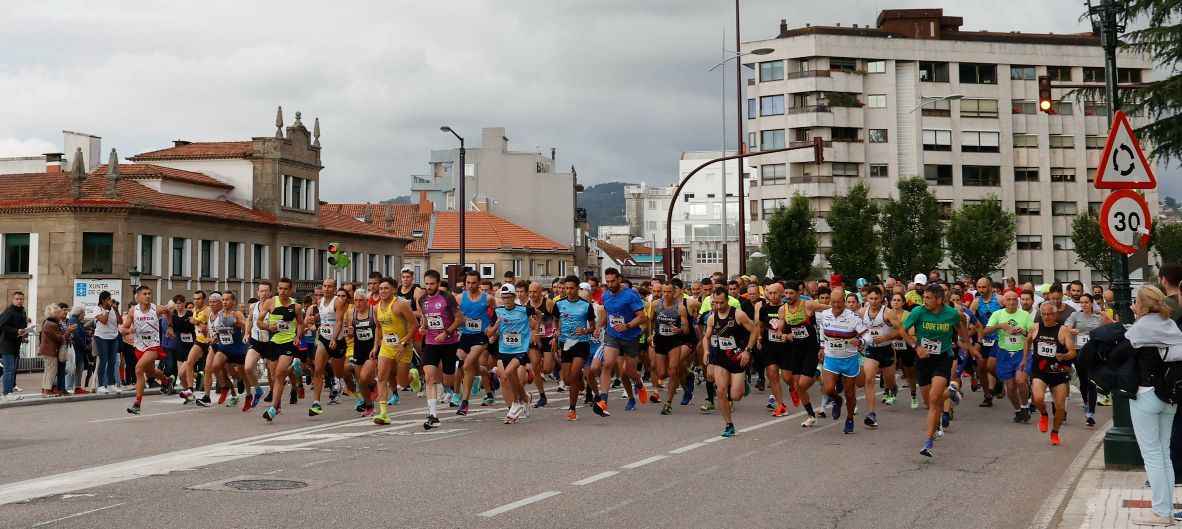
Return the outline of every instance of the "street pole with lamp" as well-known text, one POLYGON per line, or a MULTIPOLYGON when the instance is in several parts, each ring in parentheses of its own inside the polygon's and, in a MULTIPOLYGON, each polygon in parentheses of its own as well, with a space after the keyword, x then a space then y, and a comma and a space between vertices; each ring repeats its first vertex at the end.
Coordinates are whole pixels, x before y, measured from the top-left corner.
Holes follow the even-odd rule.
MULTIPOLYGON (((134 300, 134 293, 139 287, 141 283, 141 273, 138 269, 138 267, 133 266, 129 272, 129 282, 134 300)), ((119 301, 122 303, 122 300, 119 301)))
POLYGON ((923 128, 923 114, 921 109, 926 106, 942 101, 950 101, 964 99, 964 94, 950 94, 942 96, 929 97, 927 102, 923 101, 924 97, 919 95, 921 104, 912 109, 909 113, 913 113, 920 110, 919 119, 918 163, 917 172, 926 178, 926 174, 924 168, 923 128))
POLYGON ((466 266, 465 237, 466 233, 465 212, 467 208, 467 203, 465 187, 466 175, 465 157, 466 153, 464 138, 459 135, 449 126, 442 126, 440 130, 446 132, 453 134, 460 142, 459 158, 459 177, 458 190, 459 198, 456 202, 459 212, 459 265, 462 271, 466 266))
MULTIPOLYGON (((654 234, 651 239, 652 243, 650 261, 650 275, 654 278, 656 277, 655 256, 655 244, 656 240, 654 234)), ((646 242, 649 240, 640 236, 632 238, 631 243, 633 244, 641 244, 646 242)))

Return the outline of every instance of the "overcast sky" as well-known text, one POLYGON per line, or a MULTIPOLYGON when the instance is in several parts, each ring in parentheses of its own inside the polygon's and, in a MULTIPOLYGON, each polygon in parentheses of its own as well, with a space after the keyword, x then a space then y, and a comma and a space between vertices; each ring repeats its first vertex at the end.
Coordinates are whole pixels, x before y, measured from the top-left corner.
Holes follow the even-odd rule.
MULTIPOLYGON (((430 149, 452 148, 455 140, 438 131, 446 123, 478 145, 481 126, 505 126, 512 150, 557 149, 558 168, 577 166, 580 182, 632 181, 673 182, 680 151, 718 148, 721 140, 721 73, 706 71, 721 59, 724 29, 728 48, 733 47, 733 2, 718 0, 526 0, 419 2, 170 2, 87 2, 5 2, 0 8, 4 28, 0 35, 0 156, 34 155, 61 149, 61 129, 97 134, 124 157, 170 145, 173 138, 195 141, 236 140, 273 135, 275 107, 282 104, 289 125, 299 109, 310 129, 313 117, 321 118, 323 151, 322 198, 331 201, 362 201, 408 193, 410 174, 426 174, 430 149)), ((1091 29, 1079 21, 1083 0, 993 0, 985 4, 957 1, 743 0, 743 40, 774 37, 782 17, 794 28, 805 24, 873 24, 881 8, 945 7, 945 15, 964 16, 966 29, 1074 32, 1091 29)), ((1158 177, 1166 191, 1179 195, 1166 179, 1158 177)))

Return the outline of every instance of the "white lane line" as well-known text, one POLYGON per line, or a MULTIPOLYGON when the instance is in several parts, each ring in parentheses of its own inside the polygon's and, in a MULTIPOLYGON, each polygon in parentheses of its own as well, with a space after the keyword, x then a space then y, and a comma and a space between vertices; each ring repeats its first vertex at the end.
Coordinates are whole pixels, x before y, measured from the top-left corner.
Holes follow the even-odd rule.
POLYGON ((766 427, 792 420, 804 415, 807 412, 801 411, 793 414, 777 418, 757 424, 738 430, 738 433, 746 433, 766 427))
POLYGON ((669 456, 666 455, 658 455, 647 458, 622 466, 621 468, 626 469, 633 469, 658 461, 665 459, 669 456))
POLYGON ((571 482, 570 485, 580 486, 587 485, 618 474, 618 471, 606 471, 577 481, 571 482))
POLYGON ((720 436, 717 436, 703 440, 704 443, 712 443, 720 441, 727 439, 728 438, 720 436))
POLYGON ((668 452, 671 454, 681 454, 700 447, 706 446, 705 442, 698 442, 689 445, 674 449, 668 452))
POLYGON ((104 419, 88 421, 88 423, 97 423, 122 420, 127 420, 158 416, 183 413, 197 411, 199 411, 203 408, 193 408, 184 410, 158 413, 135 415, 131 415, 120 417, 104 419))
POLYGON ((518 508, 561 494, 561 491, 548 491, 539 494, 480 513, 479 516, 490 518, 518 508))
POLYGON ((31 526, 32 527, 38 527, 73 518, 90 514, 128 504, 127 501, 115 504, 106 506, 86 511, 77 513, 63 517, 38 523, 31 526))

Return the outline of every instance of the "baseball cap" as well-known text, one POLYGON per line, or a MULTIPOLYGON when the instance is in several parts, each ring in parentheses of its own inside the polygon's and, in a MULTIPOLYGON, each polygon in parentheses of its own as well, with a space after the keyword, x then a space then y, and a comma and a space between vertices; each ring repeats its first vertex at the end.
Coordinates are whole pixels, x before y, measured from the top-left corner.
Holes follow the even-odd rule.
POLYGON ((221 294, 216 292, 214 292, 208 295, 207 301, 211 302, 216 301, 220 302, 223 299, 221 294))
POLYGON ((591 290, 591 286, 588 282, 583 282, 579 284, 579 289, 581 290, 585 290, 589 291, 591 290))
POLYGON ((839 274, 832 274, 829 278, 829 282, 831 286, 839 286, 843 284, 843 277, 839 274))
POLYGON ((868 281, 864 278, 858 278, 855 284, 857 288, 861 288, 867 285, 868 281))
POLYGON ((513 284, 505 283, 500 288, 499 295, 503 296, 506 295, 516 295, 517 291, 513 284))
POLYGON ((914 283, 922 285, 926 285, 928 280, 927 275, 920 273, 914 277, 914 283))

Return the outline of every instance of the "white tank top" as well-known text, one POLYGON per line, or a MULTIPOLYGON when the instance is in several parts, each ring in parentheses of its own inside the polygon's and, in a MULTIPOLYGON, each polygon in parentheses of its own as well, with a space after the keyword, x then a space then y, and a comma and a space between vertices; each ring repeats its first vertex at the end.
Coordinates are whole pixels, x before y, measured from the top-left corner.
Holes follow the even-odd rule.
POLYGON ((95 324, 95 337, 106 340, 115 339, 120 336, 119 329, 120 321, 113 308, 106 310, 108 320, 105 324, 96 319, 95 324))
POLYGON ((869 307, 865 308, 862 315, 863 323, 868 328, 867 347, 885 347, 891 344, 870 344, 874 337, 890 333, 890 328, 885 319, 885 315, 886 305, 881 305, 877 315, 871 316, 869 313, 869 307))
MULTIPOLYGON (((320 325, 318 331, 318 335, 326 340, 331 340, 336 321, 335 306, 335 296, 331 297, 325 296, 328 301, 327 306, 322 302, 317 302, 320 319, 320 325)), ((344 328, 340 335, 336 339, 344 338, 344 328)))
POLYGON ((133 309, 133 318, 132 322, 134 335, 133 342, 135 349, 142 351, 160 347, 160 325, 159 316, 157 313, 156 307, 153 303, 146 311, 141 311, 140 306, 136 305, 133 309))
POLYGON ((251 339, 260 342, 268 342, 270 339, 270 331, 259 329, 257 325, 260 315, 259 309, 263 302, 264 301, 257 301, 252 307, 250 317, 250 333, 251 339))

